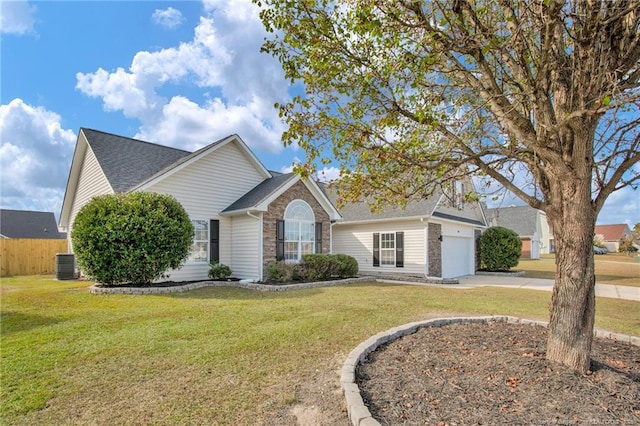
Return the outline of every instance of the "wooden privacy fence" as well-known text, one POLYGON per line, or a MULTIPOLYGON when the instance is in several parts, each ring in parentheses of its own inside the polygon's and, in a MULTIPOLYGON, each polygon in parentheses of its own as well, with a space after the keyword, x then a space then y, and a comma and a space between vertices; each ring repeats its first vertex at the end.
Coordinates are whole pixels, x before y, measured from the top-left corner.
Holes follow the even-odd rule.
POLYGON ((1 257, 0 276, 25 275, 48 274, 55 274, 56 253, 67 253, 67 239, 0 239, 1 257))

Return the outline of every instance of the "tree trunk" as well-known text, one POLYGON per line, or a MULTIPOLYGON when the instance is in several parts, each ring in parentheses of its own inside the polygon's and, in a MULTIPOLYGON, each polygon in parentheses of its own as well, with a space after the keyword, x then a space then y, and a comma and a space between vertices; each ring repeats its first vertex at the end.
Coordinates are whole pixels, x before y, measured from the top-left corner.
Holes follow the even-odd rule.
POLYGON ((550 319, 547 344, 547 359, 560 363, 582 374, 586 373, 590 367, 590 358, 595 312, 595 277, 593 251, 593 238, 595 222, 595 215, 588 196, 574 193, 574 199, 565 198, 565 202, 560 213, 548 215, 552 225, 556 247, 556 275, 550 308, 550 319))

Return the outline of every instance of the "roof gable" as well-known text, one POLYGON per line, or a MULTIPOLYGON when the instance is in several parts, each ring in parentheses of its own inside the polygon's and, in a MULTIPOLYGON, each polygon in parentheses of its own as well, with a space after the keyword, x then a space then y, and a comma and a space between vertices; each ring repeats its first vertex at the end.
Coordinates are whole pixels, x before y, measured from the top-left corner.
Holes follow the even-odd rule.
POLYGON ((230 143, 234 143, 239 149, 249 160, 258 171, 266 178, 272 177, 272 175, 257 158, 253 153, 238 135, 234 134, 214 142, 192 153, 185 155, 174 162, 159 170, 155 173, 131 188, 130 190, 145 189, 155 184, 176 172, 230 143))
POLYGON ((81 130, 100 165, 111 186, 115 192, 127 192, 153 176, 160 171, 190 155, 188 151, 178 149, 89 129, 82 128, 81 130))
POLYGON ((341 215, 320 185, 314 181, 307 179, 303 179, 298 175, 293 173, 283 174, 272 171, 272 177, 262 182, 228 207, 221 213, 226 214, 232 214, 254 210, 259 211, 267 211, 269 204, 272 202, 297 182, 301 180, 320 204, 327 212, 331 220, 337 220, 341 218, 341 215))
POLYGON ((618 241, 626 235, 631 234, 630 229, 627 224, 610 224, 608 225, 596 225, 594 234, 598 235, 602 235, 605 241, 618 241))
POLYGON ((55 218, 54 213, 50 212, 13 210, 7 209, 0 209, 0 235, 9 238, 49 239, 60 239, 65 238, 59 233, 55 218))

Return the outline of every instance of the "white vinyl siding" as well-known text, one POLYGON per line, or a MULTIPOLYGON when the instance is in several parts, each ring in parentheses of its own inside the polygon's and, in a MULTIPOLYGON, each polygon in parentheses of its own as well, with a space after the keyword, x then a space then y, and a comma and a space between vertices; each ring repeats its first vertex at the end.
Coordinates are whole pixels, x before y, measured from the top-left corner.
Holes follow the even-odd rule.
POLYGON ((364 224, 337 224, 332 227, 332 252, 348 254, 357 259, 361 273, 383 273, 385 268, 373 266, 373 233, 380 233, 381 238, 384 233, 404 232, 404 266, 400 268, 393 268, 394 273, 415 274, 425 274, 425 227, 426 223, 422 223, 418 220, 406 221, 381 222, 364 224))
MULTIPOLYGON (((239 149, 235 143, 230 142, 209 154, 167 177, 145 190, 159 193, 170 194, 178 200, 192 218, 220 219, 220 263, 230 266, 234 276, 241 278, 254 278, 255 275, 248 276, 243 274, 244 266, 238 271, 233 267, 232 244, 237 244, 232 239, 232 218, 218 216, 220 212, 262 182, 265 178, 255 167, 254 163, 249 160, 244 152, 239 149)), ((172 280, 188 280, 207 279, 209 267, 208 263, 199 264, 187 263, 179 270, 170 272, 172 280)), ((255 254, 253 261, 256 270, 261 259, 255 254)), ((253 246, 257 251, 257 236, 253 242, 253 246)), ((249 251, 240 256, 254 256, 249 251)))
POLYGON ((230 265, 234 276, 246 279, 251 279, 260 280, 259 271, 259 263, 262 261, 259 258, 259 250, 261 235, 259 231, 261 221, 247 215, 245 216, 234 216, 232 219, 232 232, 233 256, 230 265))
POLYGON ((71 240, 70 236, 75 218, 80 209, 94 197, 99 195, 112 194, 113 191, 96 158, 90 147, 87 147, 81 169, 75 196, 73 198, 74 201, 71 210, 68 233, 69 249, 72 252, 71 240))

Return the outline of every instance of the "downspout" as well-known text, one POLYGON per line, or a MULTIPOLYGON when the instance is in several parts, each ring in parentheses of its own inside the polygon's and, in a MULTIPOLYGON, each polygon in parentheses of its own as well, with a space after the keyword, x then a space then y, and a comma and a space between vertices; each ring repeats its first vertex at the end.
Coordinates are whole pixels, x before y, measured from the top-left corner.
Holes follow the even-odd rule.
POLYGON ((263 230, 262 215, 258 216, 254 215, 251 211, 247 211, 247 215, 259 221, 258 232, 258 281, 262 281, 263 275, 263 241, 262 234, 263 230))

